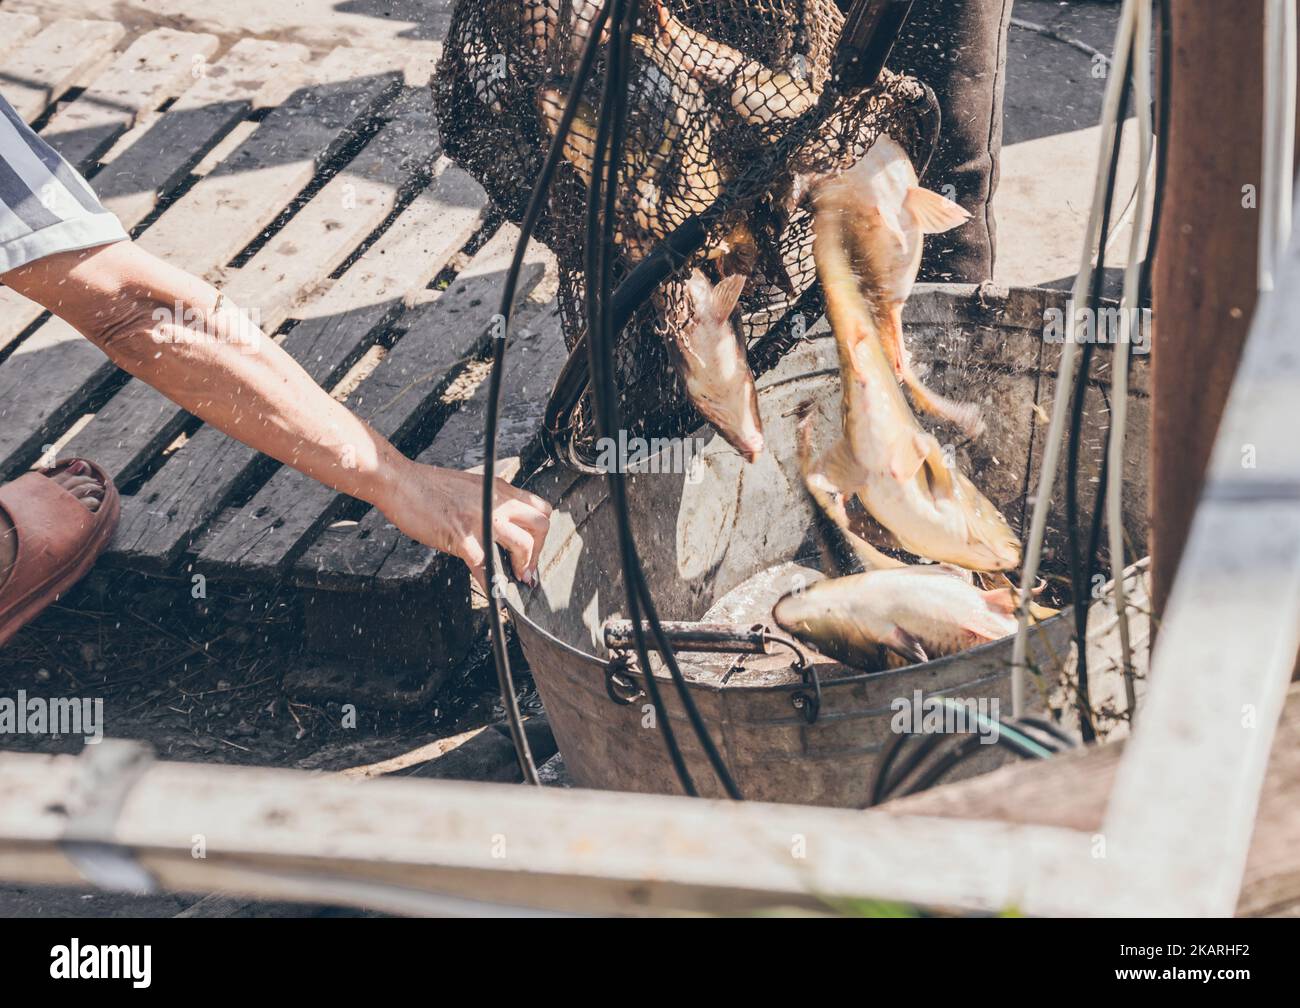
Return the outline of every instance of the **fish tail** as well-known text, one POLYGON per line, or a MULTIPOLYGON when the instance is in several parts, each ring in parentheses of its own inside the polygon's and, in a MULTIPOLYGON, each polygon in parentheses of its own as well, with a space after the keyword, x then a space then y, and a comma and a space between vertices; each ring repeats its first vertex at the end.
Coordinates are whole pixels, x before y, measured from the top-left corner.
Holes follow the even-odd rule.
POLYGON ((882 330, 881 345, 899 377, 909 390, 918 407, 925 412, 951 423, 972 439, 979 437, 985 428, 982 412, 977 405, 953 400, 934 392, 918 377, 913 369, 904 344, 900 303, 892 306, 882 330))

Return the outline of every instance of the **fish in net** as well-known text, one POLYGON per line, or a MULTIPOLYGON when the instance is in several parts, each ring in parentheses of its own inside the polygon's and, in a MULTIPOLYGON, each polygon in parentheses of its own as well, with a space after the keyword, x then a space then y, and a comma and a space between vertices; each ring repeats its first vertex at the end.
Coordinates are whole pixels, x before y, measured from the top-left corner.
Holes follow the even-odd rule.
MULTIPOLYGON (((938 106, 930 89, 916 79, 884 70, 871 85, 846 89, 835 76, 835 52, 846 17, 834 0, 642 0, 630 54, 627 132, 617 180, 615 286, 661 241, 694 217, 707 219, 706 240, 633 313, 614 355, 621 414, 631 437, 683 436, 702 420, 687 394, 672 348, 698 319, 690 281, 701 273, 711 284, 739 274, 746 278, 738 302, 739 333, 755 374, 767 369, 797 340, 801 324, 818 313, 812 246, 811 181, 852 167, 883 132, 897 140, 921 170, 937 138, 938 106)), ((444 151, 479 181, 508 219, 521 220, 555 133, 578 63, 602 8, 598 0, 463 0, 457 3, 433 86, 444 151)), ((586 331, 583 266, 586 206, 605 71, 603 51, 586 86, 536 236, 554 252, 560 271, 559 302, 566 343, 572 350, 586 331)), ((582 399, 571 416, 573 441, 589 443, 596 437, 590 400, 582 399)))

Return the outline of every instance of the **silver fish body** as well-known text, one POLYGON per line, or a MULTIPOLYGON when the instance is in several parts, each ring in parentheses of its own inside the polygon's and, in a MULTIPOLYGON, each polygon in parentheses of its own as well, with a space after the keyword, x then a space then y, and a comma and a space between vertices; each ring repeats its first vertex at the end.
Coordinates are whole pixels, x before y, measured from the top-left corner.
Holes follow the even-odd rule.
POLYGON ((765 447, 756 386, 744 347, 732 320, 747 277, 735 274, 715 285, 697 268, 685 284, 692 308, 692 318, 686 327, 676 330, 669 338, 671 357, 692 402, 703 417, 749 462, 756 461, 765 447))
POLYGON ((778 626, 826 654, 853 666, 878 667, 883 662, 882 648, 916 663, 946 656, 1014 634, 1016 627, 1012 594, 1006 589, 986 592, 972 584, 965 572, 945 566, 911 566, 859 574, 816 583, 777 601, 772 614, 778 626))

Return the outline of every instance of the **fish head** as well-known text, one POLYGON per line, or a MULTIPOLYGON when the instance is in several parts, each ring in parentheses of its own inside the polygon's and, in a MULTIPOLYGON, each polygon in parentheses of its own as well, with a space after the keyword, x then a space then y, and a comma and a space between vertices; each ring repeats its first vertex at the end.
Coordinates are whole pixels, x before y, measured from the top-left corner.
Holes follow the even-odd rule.
POLYGON ((744 349, 730 318, 735 309, 746 282, 744 275, 736 274, 713 286, 700 270, 695 270, 687 282, 687 288, 694 310, 694 320, 688 341, 678 354, 679 366, 690 398, 702 416, 749 462, 757 461, 764 449, 764 438, 756 388, 744 349))
POLYGON ((873 615, 871 607, 864 605, 862 574, 815 583, 782 597, 772 609, 773 619, 781 629, 826 655, 848 665, 872 669, 880 667, 880 647, 893 628, 885 625, 873 615))
POLYGON ((962 474, 956 473, 954 483, 956 492, 950 504, 958 509, 964 530, 964 543, 959 546, 960 556, 941 557, 970 570, 991 571, 1009 570, 1018 567, 1021 561, 1021 549, 1019 540, 997 508, 962 474))

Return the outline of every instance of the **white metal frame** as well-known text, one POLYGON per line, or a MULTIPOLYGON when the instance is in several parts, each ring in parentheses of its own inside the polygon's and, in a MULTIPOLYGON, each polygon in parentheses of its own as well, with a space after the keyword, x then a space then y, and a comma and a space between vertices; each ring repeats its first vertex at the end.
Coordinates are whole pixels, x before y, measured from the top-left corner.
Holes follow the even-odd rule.
MULTIPOLYGON (((157 763, 137 780, 106 843, 128 850, 171 889, 211 888, 310 899, 334 882, 370 904, 412 909, 411 887, 479 900, 578 910, 686 910, 858 896, 995 911, 1012 908, 1043 915, 1230 915, 1236 905, 1269 754, 1300 644, 1300 352, 1292 335, 1300 310, 1300 247, 1294 229, 1273 289, 1262 296, 1217 439, 1211 468, 1155 649, 1141 722, 1123 755, 1099 834, 1060 828, 654 796, 412 781, 355 781, 288 771, 157 763), (189 856, 195 833, 207 836, 209 858, 189 856)), ((77 871, 57 849, 66 823, 55 800, 76 791, 75 759, 0 754, 0 877, 73 883, 77 871)))

